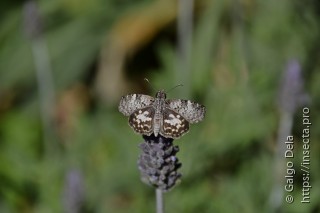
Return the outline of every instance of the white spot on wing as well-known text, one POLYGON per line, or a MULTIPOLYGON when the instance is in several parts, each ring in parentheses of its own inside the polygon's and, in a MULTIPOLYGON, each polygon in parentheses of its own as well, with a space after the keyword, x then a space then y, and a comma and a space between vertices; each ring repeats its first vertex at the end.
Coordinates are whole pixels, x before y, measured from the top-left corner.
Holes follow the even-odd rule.
POLYGON ((181 122, 181 120, 177 118, 172 114, 170 114, 169 117, 173 119, 169 120, 166 120, 163 122, 168 123, 171 125, 175 126, 176 125, 180 126, 181 122))
POLYGON ((138 119, 142 121, 142 122, 149 121, 153 118, 146 116, 150 113, 147 111, 146 111, 141 114, 139 110, 140 115, 139 113, 136 117, 138 118, 136 119, 138 119))
POLYGON ((194 110, 193 109, 194 107, 191 101, 189 99, 187 105, 188 111, 194 110))

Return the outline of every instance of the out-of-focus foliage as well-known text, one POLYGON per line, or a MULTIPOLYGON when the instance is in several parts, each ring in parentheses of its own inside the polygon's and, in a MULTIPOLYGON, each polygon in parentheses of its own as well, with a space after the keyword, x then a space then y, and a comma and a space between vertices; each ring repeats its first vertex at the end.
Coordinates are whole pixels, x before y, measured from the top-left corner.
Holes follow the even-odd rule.
MULTIPOLYGON (((23 4, 19 1, 1 1, 0 28, 0 212, 140 212, 154 212, 154 190, 140 182, 136 161, 139 154, 138 144, 142 141, 141 136, 135 134, 127 124, 127 119, 117 111, 117 102, 122 94, 138 92, 152 93, 142 78, 149 77, 153 87, 168 89, 182 82, 181 72, 177 71, 176 45, 177 2, 170 0, 100 0, 88 1, 62 0, 58 1, 42 0, 37 2, 42 18, 43 31, 42 38, 47 45, 56 97, 51 116, 53 123, 49 142, 52 146, 46 146, 39 87, 36 75, 34 52, 35 39, 29 39, 24 30, 23 4)), ((247 0, 241 1, 199 0, 194 2, 194 26, 192 44, 191 74, 187 84, 168 93, 169 98, 193 99, 207 106, 207 115, 203 122, 192 126, 189 134, 174 142, 181 148, 177 156, 183 164, 181 171, 183 175, 181 184, 165 195, 166 212, 272 212, 269 202, 274 181, 277 140, 282 113, 277 105, 281 80, 289 60, 296 60, 301 66, 307 100, 294 112, 292 134, 295 138, 294 151, 295 174, 293 195, 296 201, 291 205, 281 200, 281 212, 319 212, 320 186, 319 154, 320 124, 320 74, 319 70, 320 44, 320 4, 316 1, 279 1, 247 0), (310 107, 311 130, 310 137, 311 155, 310 162, 311 188, 309 204, 301 204, 302 174, 299 166, 302 161, 302 106, 310 107), (191 91, 190 97, 179 96, 184 89, 191 91)), ((280 190, 286 195, 283 181, 280 190)), ((283 167, 279 169, 285 174, 287 168, 283 167)))

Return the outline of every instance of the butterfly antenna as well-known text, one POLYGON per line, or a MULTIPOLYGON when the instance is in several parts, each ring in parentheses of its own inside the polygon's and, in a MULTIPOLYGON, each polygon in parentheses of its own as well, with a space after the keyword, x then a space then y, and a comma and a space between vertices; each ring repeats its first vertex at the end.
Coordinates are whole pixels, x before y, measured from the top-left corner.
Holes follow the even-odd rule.
POLYGON ((183 86, 183 84, 179 84, 175 86, 167 91, 166 92, 168 93, 174 89, 178 87, 183 86))
POLYGON ((150 85, 151 89, 154 89, 152 90, 157 91, 155 89, 150 82, 149 79, 145 78, 143 79, 150 85))

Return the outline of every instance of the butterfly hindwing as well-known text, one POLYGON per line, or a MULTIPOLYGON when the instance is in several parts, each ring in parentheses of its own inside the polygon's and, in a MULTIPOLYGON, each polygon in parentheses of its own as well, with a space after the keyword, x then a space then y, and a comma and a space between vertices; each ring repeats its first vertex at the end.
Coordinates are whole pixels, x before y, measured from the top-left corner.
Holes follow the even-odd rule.
POLYGON ((155 112, 155 111, 153 107, 144 107, 146 108, 138 109, 132 113, 129 117, 129 125, 133 128, 135 132, 140 133, 138 134, 148 135, 148 136, 152 134, 154 129, 153 128, 153 120, 155 112))
POLYGON ((165 108, 164 112, 163 110, 163 116, 162 125, 159 133, 165 137, 172 138, 178 138, 182 136, 184 134, 188 132, 189 128, 189 123, 183 116, 176 112, 168 108, 165 108))

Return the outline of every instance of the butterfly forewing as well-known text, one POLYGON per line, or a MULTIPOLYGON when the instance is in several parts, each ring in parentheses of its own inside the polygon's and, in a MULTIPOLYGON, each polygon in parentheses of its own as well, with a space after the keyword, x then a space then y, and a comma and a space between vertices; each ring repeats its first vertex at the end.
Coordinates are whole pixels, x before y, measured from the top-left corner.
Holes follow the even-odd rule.
POLYGON ((191 100, 172 99, 171 100, 167 100, 167 103, 168 107, 181 115, 188 121, 191 123, 197 123, 203 120, 203 119, 205 115, 205 107, 202 105, 198 103, 190 101, 191 100))
POLYGON ((119 108, 118 106, 119 111, 125 115, 125 116, 129 116, 130 115, 137 110, 151 105, 154 101, 154 98, 150 96, 141 94, 132 94, 124 96, 123 96, 120 101, 119 108))
POLYGON ((160 131, 161 135, 165 136, 163 137, 174 138, 178 138, 182 136, 184 134, 188 132, 189 128, 189 124, 187 120, 181 115, 174 111, 168 108, 164 108, 166 109, 163 112, 163 118, 162 127, 160 131))
POLYGON ((138 134, 148 135, 148 136, 152 134, 154 129, 153 128, 153 119, 155 112, 154 108, 152 107, 144 107, 146 108, 138 109, 131 114, 129 118, 129 125, 133 128, 135 132, 140 133, 138 134))

